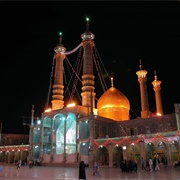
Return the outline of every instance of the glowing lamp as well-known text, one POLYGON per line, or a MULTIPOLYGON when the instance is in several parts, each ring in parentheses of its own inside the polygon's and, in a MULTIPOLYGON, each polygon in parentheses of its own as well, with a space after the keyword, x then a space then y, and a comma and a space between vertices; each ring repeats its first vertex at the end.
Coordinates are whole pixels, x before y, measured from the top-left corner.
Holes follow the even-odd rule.
POLYGON ((86 21, 89 22, 89 18, 87 17, 86 16, 86 21))
POLYGON ((158 116, 162 116, 162 114, 158 113, 155 114, 158 116))
POLYGON ((41 124, 41 120, 37 120, 37 124, 41 124))
POLYGON ((47 109, 46 108, 45 112, 50 112, 51 110, 51 108, 47 109))
POLYGON ((70 103, 72 104, 68 104, 67 107, 74 107, 75 105, 75 103, 70 103))

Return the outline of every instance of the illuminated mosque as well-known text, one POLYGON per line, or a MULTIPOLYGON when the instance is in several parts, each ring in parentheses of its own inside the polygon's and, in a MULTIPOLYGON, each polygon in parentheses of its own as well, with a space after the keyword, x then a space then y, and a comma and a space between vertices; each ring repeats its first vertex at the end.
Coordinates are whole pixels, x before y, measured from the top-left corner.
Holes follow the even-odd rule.
MULTIPOLYGON (((94 41, 95 35, 89 30, 89 21, 87 20, 86 28, 85 32, 81 35, 82 41, 75 49, 69 51, 63 46, 61 34, 59 43, 54 49, 55 53, 53 59, 53 65, 52 74, 53 80, 51 90, 51 108, 46 110, 42 113, 41 122, 34 120, 34 106, 32 106, 32 114, 29 138, 29 145, 26 149, 25 154, 25 148, 20 150, 22 160, 26 158, 35 160, 39 159, 42 165, 61 166, 77 166, 81 160, 91 167, 95 161, 112 168, 115 161, 118 165, 123 159, 132 160, 138 160, 139 164, 142 156, 146 160, 157 155, 161 158, 165 155, 168 159, 168 164, 172 165, 176 161, 180 161, 180 104, 174 104, 175 109, 175 113, 164 115, 161 97, 161 81, 157 79, 156 71, 152 83, 155 95, 156 109, 156 113, 152 113, 149 109, 147 86, 147 71, 143 69, 141 61, 140 62, 139 69, 136 73, 140 88, 141 112, 141 116, 134 119, 130 119, 130 103, 128 99, 122 92, 115 88, 113 78, 109 78, 111 87, 107 88, 100 69, 101 59, 98 55, 94 41), (66 105, 64 95, 66 92, 64 87, 71 81, 74 83, 73 88, 74 93, 76 90, 78 80, 81 80, 81 105, 73 104, 66 105), (96 102, 96 92, 95 81, 96 79, 94 71, 95 67, 98 69, 99 79, 101 79, 101 83, 104 88, 104 92, 96 102), (79 53, 75 68, 72 67, 68 59, 68 55, 73 53, 79 49, 79 53), (70 64, 71 70, 75 76, 75 81, 71 77, 67 80, 64 75, 65 71, 64 66, 65 62, 70 64), (82 68, 82 75, 79 77, 82 68)), ((4 152, 6 162, 10 159, 17 157, 11 155, 20 149, 15 150, 11 147, 4 149, 0 145, 0 150, 4 152)))

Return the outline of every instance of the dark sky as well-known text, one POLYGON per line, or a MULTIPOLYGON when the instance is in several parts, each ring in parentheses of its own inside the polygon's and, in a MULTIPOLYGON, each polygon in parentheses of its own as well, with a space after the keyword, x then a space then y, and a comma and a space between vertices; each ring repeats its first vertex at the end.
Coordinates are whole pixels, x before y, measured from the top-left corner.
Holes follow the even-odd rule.
MULTIPOLYGON (((180 50, 180 30, 179 26, 180 18, 180 2, 132 2, 102 1, 98 2, 94 1, 85 2, 81 1, 58 1, 50 2, 47 1, 43 2, 0 2, 0 60, 1 102, 1 112, 0 121, 3 124, 2 133, 23 133, 23 116, 27 119, 31 117, 31 106, 35 105, 35 116, 40 117, 45 107, 48 95, 52 66, 54 52, 54 48, 59 42, 59 37, 58 32, 62 31, 63 44, 69 52, 80 44, 81 40, 81 34, 86 30, 86 16, 90 17, 90 30, 95 36, 95 45, 104 64, 103 69, 114 76, 114 86, 126 95, 130 102, 132 111, 139 116, 141 111, 140 102, 139 85, 136 73, 139 69, 139 59, 142 60, 143 69, 148 71, 147 78, 147 82, 150 110, 155 113, 155 101, 153 87, 151 83, 154 79, 154 70, 156 70, 158 79, 162 81, 161 87, 162 87, 161 93, 164 111, 165 114, 174 112, 174 104, 180 102, 179 70, 180 50)), ((97 92, 98 99, 103 92, 99 87, 94 90, 97 92)), ((71 56, 67 56, 71 63, 77 59, 75 54, 71 61, 71 56)), ((108 82, 108 88, 110 88, 110 83, 108 82)))

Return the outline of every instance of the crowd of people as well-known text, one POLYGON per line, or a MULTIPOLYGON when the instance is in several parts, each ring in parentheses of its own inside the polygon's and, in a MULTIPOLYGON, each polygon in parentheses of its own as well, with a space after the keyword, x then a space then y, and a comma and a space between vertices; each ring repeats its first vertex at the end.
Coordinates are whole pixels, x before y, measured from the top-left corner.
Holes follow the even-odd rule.
MULTIPOLYGON (((141 171, 151 171, 149 172, 156 171, 160 171, 160 163, 164 164, 165 169, 167 166, 167 157, 164 155, 165 156, 161 157, 161 161, 159 155, 155 155, 153 159, 150 157, 148 161, 145 161, 143 157, 141 159, 141 171)), ((127 160, 125 159, 120 162, 120 166, 122 173, 129 172, 133 172, 137 173, 138 168, 138 164, 137 160, 127 160)))
POLYGON ((20 169, 22 165, 26 165, 24 166, 28 165, 30 169, 31 168, 34 166, 40 166, 41 164, 39 158, 35 160, 33 160, 29 159, 28 163, 27 161, 21 161, 20 159, 15 162, 17 169, 20 169))
POLYGON ((120 164, 120 166, 122 173, 129 172, 133 172, 137 173, 138 168, 137 165, 137 160, 133 161, 134 160, 128 160, 124 159, 126 160, 122 160, 120 164))

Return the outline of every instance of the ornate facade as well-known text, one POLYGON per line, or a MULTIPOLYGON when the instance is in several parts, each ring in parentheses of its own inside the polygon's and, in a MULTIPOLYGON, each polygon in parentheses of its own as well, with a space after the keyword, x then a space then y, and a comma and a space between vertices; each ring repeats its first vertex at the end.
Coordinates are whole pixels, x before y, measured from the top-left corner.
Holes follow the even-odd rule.
POLYGON ((179 137, 180 133, 180 104, 174 104, 175 108, 175 113, 164 115, 162 106, 160 90, 161 81, 157 80, 157 75, 152 83, 155 92, 156 106, 158 114, 153 113, 149 110, 148 95, 146 84, 147 79, 146 75, 147 71, 142 69, 142 65, 140 61, 140 70, 136 72, 140 86, 141 104, 141 117, 134 119, 130 119, 129 111, 130 109, 130 103, 128 99, 125 95, 115 88, 111 78, 111 86, 99 99, 97 103, 95 101, 96 97, 95 86, 95 78, 93 70, 94 62, 94 57, 93 52, 96 51, 94 40, 94 36, 89 29, 89 24, 87 21, 86 31, 81 35, 82 41, 76 49, 81 48, 82 54, 82 65, 83 69, 81 78, 82 82, 81 94, 82 104, 73 106, 65 107, 64 96, 64 86, 63 82, 64 65, 63 63, 70 52, 66 52, 66 48, 62 44, 62 39, 60 35, 60 43, 54 48, 55 52, 54 58, 55 64, 54 81, 52 91, 51 111, 46 111, 42 113, 41 124, 34 123, 33 110, 32 108, 32 122, 30 128, 30 142, 28 154, 28 159, 39 159, 43 165, 73 166, 77 166, 81 160, 82 160, 91 167, 95 160, 106 166, 112 167, 115 161, 118 165, 122 159, 136 160, 140 163, 141 156, 146 160, 157 155, 161 156, 166 155, 171 166, 175 161, 180 161, 180 141, 179 137))
POLYGON ((0 149, 0 162, 13 163, 17 162, 20 158, 22 161, 23 162, 27 162, 27 157, 29 154, 29 135, 21 134, 1 134, 0 149))

